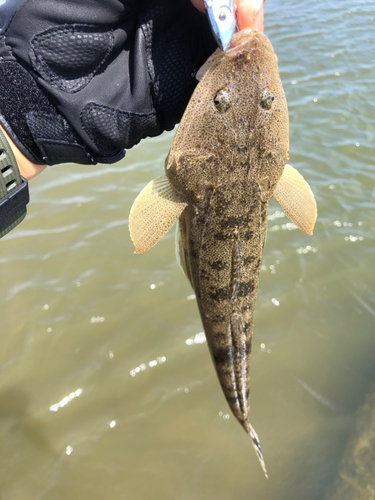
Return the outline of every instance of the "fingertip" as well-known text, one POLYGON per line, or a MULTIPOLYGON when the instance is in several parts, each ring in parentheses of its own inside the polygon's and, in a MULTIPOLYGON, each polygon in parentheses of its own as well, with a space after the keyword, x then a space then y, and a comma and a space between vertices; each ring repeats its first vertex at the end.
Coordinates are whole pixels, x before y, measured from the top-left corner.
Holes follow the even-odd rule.
POLYGON ((240 30, 249 29, 255 30, 263 32, 263 23, 264 15, 263 8, 264 0, 237 0, 238 26, 240 30))
POLYGON ((200 11, 204 13, 205 12, 205 8, 204 5, 203 0, 191 0, 191 3, 200 11))

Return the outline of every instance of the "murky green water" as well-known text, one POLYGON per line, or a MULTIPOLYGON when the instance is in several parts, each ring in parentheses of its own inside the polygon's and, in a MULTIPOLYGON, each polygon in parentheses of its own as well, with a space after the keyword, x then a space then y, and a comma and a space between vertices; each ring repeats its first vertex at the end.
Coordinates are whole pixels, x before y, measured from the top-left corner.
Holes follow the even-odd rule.
POLYGON ((89 167, 71 165, 52 168, 31 183, 32 200, 27 220, 0 243, 0 319, 0 500, 48 500, 189 499, 320 500, 332 491, 345 448, 356 425, 356 413, 375 381, 374 215, 375 211, 375 123, 374 48, 375 8, 371 0, 266 1, 266 31, 276 49, 290 112, 290 163, 304 175, 316 195, 319 213, 313 238, 293 229, 273 202, 270 206, 269 228, 258 295, 253 346, 251 396, 251 420, 260 437, 270 477, 266 482, 248 438, 228 410, 208 353, 191 288, 175 262, 173 231, 148 254, 134 256, 126 222, 130 207, 141 187, 162 171, 173 133, 145 142, 130 151, 120 165, 89 167))

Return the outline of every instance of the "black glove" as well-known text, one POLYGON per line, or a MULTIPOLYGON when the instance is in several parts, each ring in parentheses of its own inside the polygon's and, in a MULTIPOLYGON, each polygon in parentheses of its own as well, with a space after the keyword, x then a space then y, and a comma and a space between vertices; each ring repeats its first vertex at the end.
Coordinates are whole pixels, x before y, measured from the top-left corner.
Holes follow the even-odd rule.
POLYGON ((195 73, 216 47, 206 16, 197 11, 187 0, 8 0, 0 8, 0 122, 18 147, 28 159, 37 164, 54 164, 66 162, 89 164, 115 162, 124 156, 124 148, 130 148, 143 138, 160 134, 164 130, 170 130, 180 119, 196 84, 195 73))

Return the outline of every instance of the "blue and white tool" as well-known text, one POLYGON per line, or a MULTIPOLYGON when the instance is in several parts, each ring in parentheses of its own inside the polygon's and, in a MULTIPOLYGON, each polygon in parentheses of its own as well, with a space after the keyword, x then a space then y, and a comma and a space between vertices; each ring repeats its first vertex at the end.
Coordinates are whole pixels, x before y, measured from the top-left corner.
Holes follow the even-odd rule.
POLYGON ((225 51, 229 48, 236 26, 236 14, 234 4, 234 0, 203 0, 208 15, 212 30, 220 48, 225 51))

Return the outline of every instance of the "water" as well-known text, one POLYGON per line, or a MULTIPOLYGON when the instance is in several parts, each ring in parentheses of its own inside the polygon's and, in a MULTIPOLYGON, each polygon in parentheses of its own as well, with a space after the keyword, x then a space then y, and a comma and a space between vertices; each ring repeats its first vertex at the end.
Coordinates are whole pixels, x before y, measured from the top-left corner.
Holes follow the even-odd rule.
POLYGON ((71 165, 50 168, 31 183, 31 201, 27 220, 1 242, 0 265, 1 286, 0 301, 1 334, 0 361, 0 500, 133 499, 188 500, 192 499, 321 500, 332 493, 344 451, 356 426, 356 414, 375 382, 374 216, 375 200, 374 178, 375 98, 373 66, 375 9, 372 2, 339 0, 310 2, 270 0, 266 2, 266 31, 276 49, 290 112, 290 163, 304 175, 316 195, 319 213, 313 238, 293 229, 281 215, 276 202, 270 203, 270 220, 256 311, 251 374, 251 420, 260 437, 270 479, 265 481, 249 439, 230 413, 218 383, 206 346, 200 333, 202 328, 191 288, 175 262, 173 231, 146 255, 134 255, 127 227, 129 209, 140 188, 160 173, 173 136, 172 132, 144 143, 130 151, 120 165, 92 167, 71 165))

